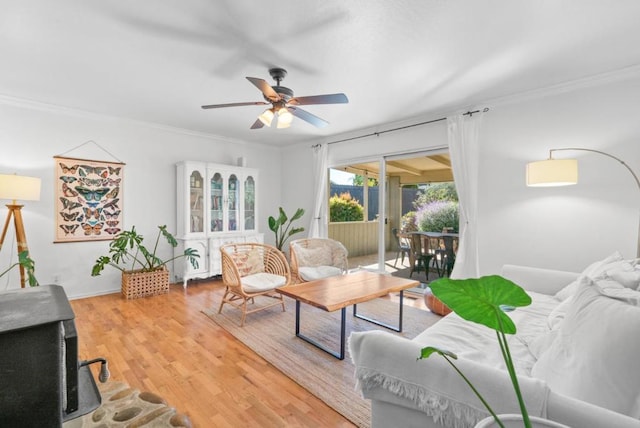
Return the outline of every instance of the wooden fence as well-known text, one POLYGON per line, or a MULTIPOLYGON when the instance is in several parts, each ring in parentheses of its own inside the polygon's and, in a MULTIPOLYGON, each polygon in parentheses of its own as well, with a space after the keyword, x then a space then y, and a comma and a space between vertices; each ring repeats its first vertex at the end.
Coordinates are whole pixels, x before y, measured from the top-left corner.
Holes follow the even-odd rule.
MULTIPOLYGON (((329 223, 328 234, 329 238, 339 241, 349 250, 349 256, 355 257, 372 254, 376 254, 378 250, 378 221, 361 222, 355 221, 353 222, 335 222, 329 223)), ((389 227, 385 229, 387 247, 391 246, 390 234, 389 227)))

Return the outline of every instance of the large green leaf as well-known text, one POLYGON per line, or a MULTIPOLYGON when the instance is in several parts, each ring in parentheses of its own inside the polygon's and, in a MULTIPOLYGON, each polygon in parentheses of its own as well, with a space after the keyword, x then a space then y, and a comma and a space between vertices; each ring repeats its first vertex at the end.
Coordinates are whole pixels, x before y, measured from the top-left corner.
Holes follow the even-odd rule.
POLYGON ((168 226, 164 225, 162 226, 158 226, 158 227, 170 246, 174 248, 177 247, 178 243, 174 236, 169 232, 167 231, 167 227, 168 226))
POLYGON ((279 225, 283 225, 287 222, 288 218, 288 217, 283 208, 281 207, 279 207, 279 216, 278 221, 279 225))
POLYGON ((516 327, 512 320, 504 312, 501 307, 522 307, 531 304, 531 298, 521 287, 509 280, 498 275, 491 275, 478 278, 458 279, 442 278, 433 282, 429 285, 434 295, 453 311, 464 319, 484 325, 494 330, 515 335, 516 327))
POLYGON ((273 216, 269 216, 268 221, 269 229, 274 232, 277 233, 279 225, 275 218, 273 216))
POLYGON ((298 208, 294 215, 292 216, 291 221, 294 221, 299 219, 303 216, 305 212, 303 208, 298 208))

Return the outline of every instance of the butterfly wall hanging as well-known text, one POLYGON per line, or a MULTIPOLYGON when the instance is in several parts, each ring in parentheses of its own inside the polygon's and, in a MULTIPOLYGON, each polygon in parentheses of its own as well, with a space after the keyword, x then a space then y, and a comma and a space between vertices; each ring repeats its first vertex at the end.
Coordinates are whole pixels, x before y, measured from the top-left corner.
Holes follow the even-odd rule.
POLYGON ((119 162, 98 161, 55 156, 54 160, 55 178, 55 215, 56 223, 55 242, 68 242, 102 240, 107 240, 111 239, 122 230, 123 208, 122 200, 124 177, 124 164, 119 162))

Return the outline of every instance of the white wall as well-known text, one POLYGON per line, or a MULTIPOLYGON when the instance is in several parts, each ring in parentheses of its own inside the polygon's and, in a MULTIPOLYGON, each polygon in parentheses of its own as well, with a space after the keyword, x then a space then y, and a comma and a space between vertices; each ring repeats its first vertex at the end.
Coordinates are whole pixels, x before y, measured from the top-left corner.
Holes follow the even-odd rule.
MULTIPOLYGON (((247 158, 247 166, 260 169, 259 197, 260 231, 265 233, 265 240, 271 239, 266 220, 268 215, 276 210, 280 200, 281 158, 279 149, 236 141, 225 141, 220 138, 136 122, 28 103, 3 100, 0 104, 0 144, 2 151, 0 162, 0 173, 13 173, 40 177, 42 181, 41 201, 24 203, 23 214, 27 238, 31 254, 36 263, 36 275, 41 284, 52 283, 57 275, 70 298, 120 291, 119 271, 108 267, 100 277, 90 277, 91 267, 98 256, 106 254, 109 241, 66 243, 54 244, 54 155, 109 161, 115 160, 94 144, 87 144, 76 150, 68 151, 91 139, 126 164, 122 198, 124 215, 124 229, 133 226, 149 240, 155 236, 158 225, 166 224, 173 233, 176 229, 176 212, 175 163, 181 160, 201 160, 234 165, 240 155, 247 158)), ((9 255, 15 255, 15 235, 11 228, 0 253, 0 267, 9 266, 9 255)), ((0 278, 0 290, 19 287, 19 270, 13 269, 11 274, 0 278)), ((162 258, 170 256, 171 252, 167 245, 163 250, 162 258)))
POLYGON ((479 222, 481 269, 484 273, 496 271, 504 263, 527 264, 580 271, 590 263, 618 250, 628 259, 636 256, 640 199, 640 191, 628 171, 616 161, 600 155, 581 152, 562 152, 554 154, 556 158, 577 158, 579 162, 579 183, 574 186, 551 188, 526 188, 524 172, 527 161, 546 159, 550 148, 579 147, 600 150, 624 159, 636 173, 640 173, 640 123, 637 119, 638 101, 640 97, 640 74, 631 75, 612 76, 594 86, 580 88, 526 101, 496 104, 486 116, 482 134, 479 222))
MULTIPOLYGON (((480 159, 478 236, 480 240, 480 268, 482 274, 497 273, 504 262, 579 271, 592 262, 618 250, 627 258, 635 257, 640 203, 640 194, 631 175, 615 161, 597 154, 563 153, 556 157, 578 157, 580 166, 580 182, 577 186, 554 188, 526 188, 524 179, 526 162, 545 159, 550 148, 577 146, 605 151, 625 159, 635 172, 640 174, 640 123, 637 119, 637 104, 640 99, 640 73, 621 73, 571 85, 505 99, 486 102, 491 111, 484 114, 480 140, 480 159)), ((446 144, 446 127, 443 121, 422 127, 336 144, 330 146, 330 165, 338 165, 356 159, 375 156, 384 151, 391 153, 420 150, 446 144)), ((302 145, 292 147, 282 155, 287 168, 283 171, 283 204, 299 205, 310 211, 312 205, 311 148, 302 145)))

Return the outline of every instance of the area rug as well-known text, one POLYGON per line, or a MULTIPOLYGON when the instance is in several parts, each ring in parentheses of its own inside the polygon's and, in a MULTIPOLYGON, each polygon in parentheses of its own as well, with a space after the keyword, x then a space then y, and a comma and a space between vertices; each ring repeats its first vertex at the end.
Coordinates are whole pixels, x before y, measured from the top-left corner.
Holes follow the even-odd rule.
MULTIPOLYGON (((240 327, 241 310, 226 305, 221 315, 217 313, 218 305, 221 299, 221 292, 214 307, 203 310, 203 313, 278 369, 359 427, 370 427, 370 402, 364 399, 355 388, 354 369, 348 350, 344 360, 340 360, 296 337, 295 332, 295 301, 285 297, 286 313, 278 306, 248 315, 244 327, 240 327)), ((301 333, 334 350, 339 351, 340 325, 340 311, 329 313, 302 303, 301 310, 301 333)), ((409 338, 413 338, 442 318, 430 312, 404 305, 403 333, 393 333, 409 338)), ((379 298, 357 306, 359 315, 367 316, 395 326, 398 322, 398 303, 379 298)), ((392 331, 352 316, 352 308, 347 309, 347 338, 350 332, 376 330, 392 331)), ((265 304, 264 300, 256 299, 256 305, 265 304)))

